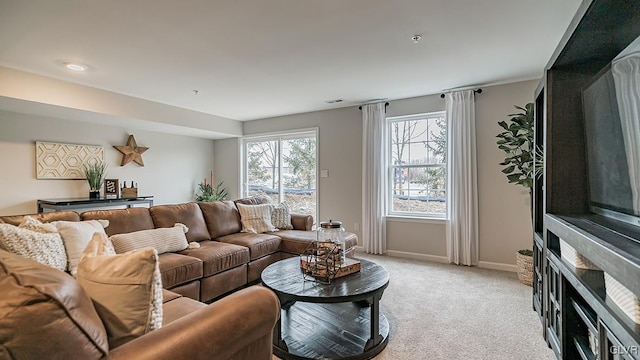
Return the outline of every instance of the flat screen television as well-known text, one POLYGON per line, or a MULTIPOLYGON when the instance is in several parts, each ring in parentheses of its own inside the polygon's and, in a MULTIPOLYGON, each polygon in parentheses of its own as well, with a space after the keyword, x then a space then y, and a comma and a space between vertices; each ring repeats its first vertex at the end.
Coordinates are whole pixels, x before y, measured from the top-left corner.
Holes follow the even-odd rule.
POLYGON ((585 87, 582 94, 583 102, 590 208, 592 212, 640 226, 640 52, 633 52, 618 57, 596 75, 592 81, 585 87))

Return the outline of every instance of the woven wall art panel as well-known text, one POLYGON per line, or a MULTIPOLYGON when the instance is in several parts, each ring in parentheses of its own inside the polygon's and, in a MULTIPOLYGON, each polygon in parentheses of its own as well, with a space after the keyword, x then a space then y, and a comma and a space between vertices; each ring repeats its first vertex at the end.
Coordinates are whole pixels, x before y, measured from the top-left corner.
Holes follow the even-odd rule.
POLYGON ((100 162, 104 162, 104 148, 100 146, 81 145, 43 142, 36 142, 36 179, 85 179, 82 166, 86 163, 100 162))

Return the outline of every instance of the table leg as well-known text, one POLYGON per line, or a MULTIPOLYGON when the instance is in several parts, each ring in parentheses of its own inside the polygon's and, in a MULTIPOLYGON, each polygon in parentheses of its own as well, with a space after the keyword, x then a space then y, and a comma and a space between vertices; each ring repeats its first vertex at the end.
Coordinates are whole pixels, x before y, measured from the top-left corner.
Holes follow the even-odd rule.
POLYGON ((370 324, 370 337, 365 346, 364 350, 366 351, 378 345, 383 339, 379 332, 380 319, 379 306, 379 302, 382 296, 382 293, 373 295, 372 300, 370 306, 370 317, 371 315, 370 324))
POLYGON ((278 347, 279 348, 284 351, 288 352, 288 348, 285 342, 282 337, 282 326, 281 317, 280 317, 277 322, 274 328, 273 341, 274 346, 278 347))

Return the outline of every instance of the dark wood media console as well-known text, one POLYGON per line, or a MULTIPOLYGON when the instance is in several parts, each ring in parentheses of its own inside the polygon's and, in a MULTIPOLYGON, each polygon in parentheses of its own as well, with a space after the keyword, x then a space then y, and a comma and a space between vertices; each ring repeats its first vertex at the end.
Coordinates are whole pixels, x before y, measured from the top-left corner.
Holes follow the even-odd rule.
POLYGON ((535 94, 535 143, 544 149, 545 168, 543 176, 534 182, 533 195, 534 263, 533 308, 539 314, 543 329, 542 334, 559 359, 601 359, 640 359, 640 327, 607 296, 604 277, 605 271, 636 295, 640 295, 640 228, 590 213, 582 93, 585 86, 624 49, 640 36, 640 1, 610 0, 584 0, 575 17, 546 67, 544 76, 535 94), (601 269, 589 270, 577 268, 561 255, 560 239, 601 269))

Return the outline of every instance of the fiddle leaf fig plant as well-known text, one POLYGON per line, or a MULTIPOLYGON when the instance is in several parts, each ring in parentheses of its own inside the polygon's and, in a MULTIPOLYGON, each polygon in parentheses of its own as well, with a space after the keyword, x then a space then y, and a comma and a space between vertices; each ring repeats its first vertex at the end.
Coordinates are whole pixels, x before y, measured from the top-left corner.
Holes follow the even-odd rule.
POLYGON ((496 135, 499 139, 497 142, 498 148, 504 151, 506 156, 505 160, 499 164, 505 167, 502 171, 507 177, 509 183, 514 183, 529 189, 533 186, 533 179, 541 174, 542 170, 542 150, 534 145, 534 103, 528 103, 523 107, 515 106, 520 112, 508 115, 511 117, 509 121, 501 121, 497 123, 504 131, 496 135), (536 152, 536 162, 534 165, 534 152, 536 152))

